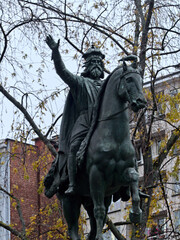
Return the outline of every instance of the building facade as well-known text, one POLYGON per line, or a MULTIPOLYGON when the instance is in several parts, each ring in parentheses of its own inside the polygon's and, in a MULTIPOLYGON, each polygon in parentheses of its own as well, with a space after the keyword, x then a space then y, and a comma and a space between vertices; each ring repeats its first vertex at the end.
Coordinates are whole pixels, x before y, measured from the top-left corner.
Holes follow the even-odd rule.
MULTIPOLYGON (((10 192, 10 172, 9 155, 6 150, 10 148, 9 147, 4 141, 0 141, 0 183, 0 187, 2 187, 5 191, 10 192)), ((1 191, 0 192, 0 221, 2 221, 6 224, 9 225, 10 223, 10 198, 5 192, 1 191)), ((10 232, 1 227, 0 228, 0 238, 3 240, 9 240, 10 238, 10 232)))

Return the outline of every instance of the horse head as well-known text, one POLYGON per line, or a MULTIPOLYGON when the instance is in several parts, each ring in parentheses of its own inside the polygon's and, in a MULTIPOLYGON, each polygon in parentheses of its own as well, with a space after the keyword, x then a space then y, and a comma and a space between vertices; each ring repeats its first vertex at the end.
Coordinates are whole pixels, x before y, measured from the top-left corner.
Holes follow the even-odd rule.
POLYGON ((123 62, 121 79, 119 89, 119 95, 124 101, 128 101, 133 111, 136 112, 140 109, 145 107, 147 102, 146 101, 143 92, 143 80, 140 73, 140 68, 137 67, 137 57, 133 55, 132 55, 122 59, 123 62), (131 65, 127 66, 126 62, 124 62, 128 60, 133 60, 133 62, 131 65))

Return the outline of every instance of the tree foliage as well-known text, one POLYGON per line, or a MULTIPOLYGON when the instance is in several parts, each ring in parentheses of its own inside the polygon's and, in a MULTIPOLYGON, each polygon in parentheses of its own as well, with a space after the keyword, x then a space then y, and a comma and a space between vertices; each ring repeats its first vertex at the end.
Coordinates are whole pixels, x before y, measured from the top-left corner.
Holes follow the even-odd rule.
MULTIPOLYGON (((118 61, 124 56, 135 53, 139 58, 139 62, 145 82, 150 80, 150 91, 146 94, 149 101, 148 108, 140 112, 136 117, 137 123, 134 129, 132 140, 141 138, 144 161, 144 183, 142 187, 151 197, 142 203, 144 220, 141 226, 134 226, 133 239, 145 239, 144 233, 151 215, 154 198, 153 188, 160 187, 162 191, 161 194, 168 208, 170 208, 164 193, 163 179, 160 171, 166 163, 166 156, 173 158, 172 153, 179 140, 179 114, 177 106, 179 102, 179 93, 173 96, 167 95, 157 96, 156 89, 156 78, 179 70, 179 25, 180 21, 179 10, 179 1, 159 0, 139 0, 129 1, 119 0, 107 1, 83 0, 74 2, 69 0, 56 1, 42 0, 37 1, 31 0, 8 0, 0 3, 0 55, 0 86, 2 110, 1 116, 2 127, 6 125, 5 117, 7 110, 11 115, 11 129, 9 133, 12 137, 25 142, 35 134, 45 143, 54 156, 56 152, 48 139, 51 135, 58 134, 59 125, 62 109, 59 99, 63 100, 67 90, 66 86, 61 83, 48 73, 53 72, 50 53, 44 42, 47 35, 51 34, 56 39, 60 39, 60 51, 63 55, 66 63, 70 62, 76 67, 71 70, 78 73, 82 71, 82 53, 86 51, 92 43, 99 47, 106 54, 105 63, 106 73, 110 72, 118 65, 118 61), (153 124, 157 119, 156 113, 158 109, 158 103, 164 108, 165 117, 158 120, 166 122, 170 126, 172 131, 164 137, 159 154, 156 159, 152 159, 151 149, 153 124), (145 112, 149 112, 149 126, 145 122, 145 112), (7 99, 13 104, 6 107, 7 99)), ((174 165, 173 175, 177 175, 177 160, 174 165)), ((171 214, 170 209, 167 214, 171 222, 171 214)), ((174 231, 172 221, 172 233, 174 231)))

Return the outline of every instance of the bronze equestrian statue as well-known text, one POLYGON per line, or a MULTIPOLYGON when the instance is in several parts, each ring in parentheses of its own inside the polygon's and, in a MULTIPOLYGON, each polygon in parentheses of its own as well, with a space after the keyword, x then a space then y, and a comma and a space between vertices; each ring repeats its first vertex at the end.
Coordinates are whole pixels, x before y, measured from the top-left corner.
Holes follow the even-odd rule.
POLYGON ((55 193, 62 203, 64 213, 68 226, 69 235, 72 240, 79 240, 78 229, 78 221, 81 203, 86 209, 90 219, 91 230, 88 237, 89 240, 103 240, 102 231, 105 221, 108 208, 111 202, 112 196, 114 201, 120 200, 127 201, 132 195, 132 208, 130 212, 130 220, 135 223, 140 222, 142 213, 139 205, 140 201, 138 185, 138 175, 136 161, 135 151, 130 139, 128 107, 130 106, 132 110, 136 112, 145 106, 146 102, 142 90, 142 80, 139 69, 137 67, 137 60, 136 56, 129 56, 123 59, 123 65, 115 69, 102 84, 102 79, 104 76, 103 55, 100 50, 92 46, 83 56, 85 60, 85 69, 81 76, 74 75, 66 69, 58 50, 59 40, 56 44, 50 35, 46 40, 47 44, 52 50, 52 54, 57 74, 70 86, 70 91, 66 101, 59 139, 59 150, 56 158, 52 164, 52 166, 44 181, 45 189, 45 196, 52 197, 55 193), (128 66, 125 63, 129 60, 133 60, 132 65, 128 66))

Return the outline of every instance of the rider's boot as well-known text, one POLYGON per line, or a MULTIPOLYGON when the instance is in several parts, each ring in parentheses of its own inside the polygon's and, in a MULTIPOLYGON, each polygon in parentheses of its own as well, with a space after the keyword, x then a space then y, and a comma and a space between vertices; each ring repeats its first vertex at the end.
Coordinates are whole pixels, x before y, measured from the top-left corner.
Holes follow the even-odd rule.
POLYGON ((69 186, 67 190, 66 189, 65 194, 70 195, 74 195, 76 192, 76 180, 75 182, 76 174, 76 156, 74 156, 73 154, 69 156, 68 161, 68 166, 69 182, 69 186))

